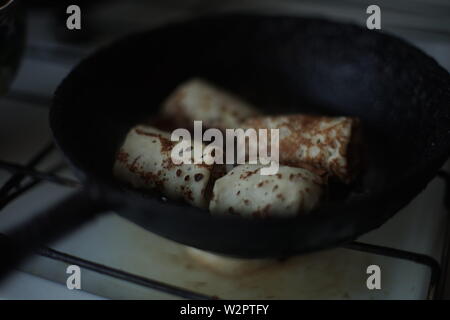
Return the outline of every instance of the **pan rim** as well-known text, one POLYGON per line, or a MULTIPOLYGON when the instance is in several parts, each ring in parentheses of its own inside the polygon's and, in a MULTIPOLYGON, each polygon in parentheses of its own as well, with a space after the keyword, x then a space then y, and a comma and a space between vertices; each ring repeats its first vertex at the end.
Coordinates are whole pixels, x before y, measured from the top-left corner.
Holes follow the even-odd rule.
MULTIPOLYGON (((81 61, 66 77, 58 87, 55 94, 50 111, 50 126, 54 140, 59 149, 63 152, 65 158, 73 169, 88 191, 92 189, 106 188, 112 190, 118 191, 118 187, 111 181, 86 168, 85 164, 79 162, 77 158, 72 156, 70 151, 65 148, 63 139, 58 136, 58 128, 57 121, 58 113, 64 107, 59 103, 61 95, 64 95, 65 85, 77 69, 84 63, 89 63, 90 59, 100 54, 105 51, 110 50, 132 37, 159 31, 164 29, 177 27, 186 23, 194 22, 200 20, 219 19, 225 19, 237 17, 243 18, 252 17, 264 17, 280 19, 288 18, 291 19, 299 19, 344 25, 360 28, 353 23, 334 22, 324 18, 306 17, 286 15, 258 14, 238 13, 221 13, 179 21, 150 30, 143 31, 126 36, 111 43, 99 49, 81 61)), ((450 154, 450 143, 446 148, 442 148, 438 154, 434 154, 427 164, 415 168, 414 172, 408 173, 403 179, 405 185, 411 184, 410 182, 414 181, 415 188, 409 188, 409 192, 403 195, 398 201, 402 203, 400 208, 390 215, 379 225, 383 224, 399 210, 413 200, 416 195, 426 187, 429 182, 433 179, 438 170, 448 158, 450 154)), ((420 51, 422 55, 426 57, 435 69, 447 75, 447 83, 450 83, 450 77, 447 71, 438 64, 435 59, 398 37, 384 32, 374 31, 370 31, 401 41, 409 47, 420 51)), ((360 201, 377 201, 386 198, 386 195, 394 191, 401 186, 397 185, 391 185, 382 191, 360 195, 360 201)), ((285 218, 281 220, 299 223, 304 220, 304 215, 291 218, 285 218)), ((356 210, 357 204, 354 203, 341 204, 349 211, 356 210)), ((249 220, 248 222, 252 225, 269 223, 267 221, 261 220, 249 220)), ((351 240, 374 228, 353 235, 351 240)), ((212 219, 220 221, 223 217, 212 216, 212 219)), ((319 209, 318 214, 323 211, 319 209)))

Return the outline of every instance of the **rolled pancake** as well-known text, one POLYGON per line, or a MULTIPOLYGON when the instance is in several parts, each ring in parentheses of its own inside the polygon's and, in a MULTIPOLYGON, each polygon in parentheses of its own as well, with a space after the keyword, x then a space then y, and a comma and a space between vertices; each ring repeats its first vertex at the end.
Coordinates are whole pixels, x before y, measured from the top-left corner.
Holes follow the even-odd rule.
POLYGON ((296 168, 285 166, 280 166, 277 174, 273 175, 261 175, 260 170, 265 166, 259 165, 241 165, 236 167, 221 178, 216 181, 213 189, 213 193, 209 208, 212 214, 225 215, 239 215, 245 217, 263 217, 272 216, 289 217, 308 212, 317 207, 322 197, 323 191, 323 183, 322 178, 314 173, 302 168, 296 168))
POLYGON ((170 134, 148 126, 139 125, 131 129, 128 133, 122 146, 117 154, 113 170, 116 177, 122 181, 129 183, 135 188, 149 189, 158 190, 170 199, 179 200, 184 200, 193 205, 204 208, 208 207, 208 184, 215 165, 197 164, 182 164, 178 165, 174 164, 171 158, 171 151, 177 142, 170 141, 170 134))
MULTIPOLYGON (((279 151, 280 163, 291 166, 300 167, 307 165, 320 170, 325 170, 329 175, 338 177, 343 182, 348 183, 352 181, 360 168, 361 154, 361 137, 360 122, 358 118, 342 117, 331 117, 304 115, 288 115, 286 116, 260 117, 246 120, 243 126, 246 128, 263 129, 279 129, 279 151)), ((270 146, 270 137, 268 140, 270 146)))
POLYGON ((179 127, 192 128, 194 120, 202 120, 204 128, 215 128, 223 130, 229 128, 231 129, 239 127, 241 122, 249 117, 258 115, 258 112, 249 104, 232 94, 210 84, 200 79, 192 79, 178 86, 172 94, 167 99, 163 106, 162 112, 163 116, 170 117, 177 123, 179 127))

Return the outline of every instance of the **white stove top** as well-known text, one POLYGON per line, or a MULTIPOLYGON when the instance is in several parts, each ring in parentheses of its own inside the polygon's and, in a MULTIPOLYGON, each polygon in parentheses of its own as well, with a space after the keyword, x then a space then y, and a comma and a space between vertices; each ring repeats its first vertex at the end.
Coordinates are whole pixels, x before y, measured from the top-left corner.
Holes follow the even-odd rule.
MULTIPOLYGON (((222 276, 194 263, 186 254, 183 246, 158 237, 111 213, 94 220, 63 239, 50 246, 56 250, 147 278, 153 279, 204 294, 226 298, 259 298, 390 299, 426 299, 430 280, 430 269, 424 265, 405 260, 340 248, 289 259, 243 277, 222 276), (380 265, 382 272, 382 290, 368 290, 366 286, 366 268, 372 264, 380 265)), ((53 60, 35 51, 28 52, 12 90, 11 98, 0 99, 0 159, 24 164, 50 141, 47 117, 49 100, 56 86, 69 71, 75 61, 68 59, 53 60)), ((7 282, 0 284, 0 298, 50 298, 72 299, 113 298, 167 298, 174 297, 151 289, 90 271, 82 268, 82 291, 68 290, 65 285, 67 277, 65 263, 34 255, 20 267, 21 272, 14 273, 7 282)), ((444 234, 448 223, 443 203, 444 183, 436 177, 414 201, 380 228, 361 237, 358 241, 428 255, 440 262, 443 249, 444 234)), ((48 183, 43 183, 32 189, 2 210, 0 220, 0 233, 71 193, 72 189, 48 183)), ((411 38, 413 42, 433 56, 446 68, 450 70, 450 44, 434 37, 428 40, 411 38)), ((47 39, 37 36, 29 40, 34 47, 56 47, 47 39)), ((60 156, 55 154, 39 169, 43 170, 60 161, 60 156)), ((0 171, 0 186, 9 176, 5 171, 0 171)), ((33 35, 45 31, 33 28, 33 35)), ((63 174, 71 175, 66 169, 63 174)))

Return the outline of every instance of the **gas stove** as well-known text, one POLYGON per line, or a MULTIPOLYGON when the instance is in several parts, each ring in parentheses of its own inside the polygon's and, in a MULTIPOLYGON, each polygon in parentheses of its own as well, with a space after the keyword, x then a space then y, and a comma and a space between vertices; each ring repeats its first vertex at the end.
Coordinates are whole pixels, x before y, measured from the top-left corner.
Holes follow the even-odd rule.
MULTIPOLYGON (((449 295, 447 276, 450 238, 449 209, 444 206, 449 200, 450 166, 447 164, 421 194, 383 226, 342 247, 287 259, 242 276, 220 274, 198 264, 187 254, 184 246, 150 233, 113 213, 106 213, 64 237, 39 249, 0 285, 0 298, 111 299, 222 298, 239 299, 438 299, 449 295), (81 290, 69 290, 66 286, 68 265, 78 265, 81 269, 81 290), (367 268, 372 265, 380 266, 381 273, 381 289, 369 290, 367 286, 367 268)), ((100 40, 81 42, 60 41, 52 30, 55 24, 46 10, 32 10, 29 16, 27 49, 21 68, 9 94, 0 101, 0 233, 6 233, 16 225, 45 210, 81 188, 53 144, 48 124, 48 111, 54 89, 77 62, 99 45, 125 32, 146 28, 169 21, 192 16, 194 6, 198 11, 200 1, 194 1, 197 5, 170 10, 162 5, 148 9, 146 19, 137 14, 133 24, 116 12, 126 10, 117 3, 97 11, 96 16, 103 26, 109 26, 109 33, 99 27, 100 40)), ((431 55, 445 68, 450 69, 450 39, 430 27, 417 32, 409 26, 390 24, 390 30, 406 38, 431 55)), ((298 13, 328 15, 345 20, 351 19, 358 7, 352 6, 350 1, 347 10, 333 11, 329 3, 325 6, 311 4, 295 6, 298 13)), ((292 14, 293 3, 285 0, 285 6, 277 7, 280 12, 286 10, 292 14)), ((143 12, 134 8, 122 4, 132 12, 143 12)), ((247 9, 252 9, 252 3, 248 2, 247 9)), ((212 9, 206 6, 202 13, 212 9)), ((269 0, 263 9, 268 10, 269 0)))

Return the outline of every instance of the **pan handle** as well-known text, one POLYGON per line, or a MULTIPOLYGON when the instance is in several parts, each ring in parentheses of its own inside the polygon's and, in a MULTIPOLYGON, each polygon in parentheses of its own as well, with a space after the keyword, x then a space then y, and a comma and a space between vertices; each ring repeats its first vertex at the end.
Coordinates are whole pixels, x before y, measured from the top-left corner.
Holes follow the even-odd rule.
POLYGON ((86 192, 82 191, 71 195, 55 205, 33 217, 33 218, 21 224, 5 234, 0 234, 0 281, 13 268, 17 266, 22 260, 25 257, 35 249, 71 232, 96 216, 101 212, 106 210, 104 206, 90 199, 86 192))

